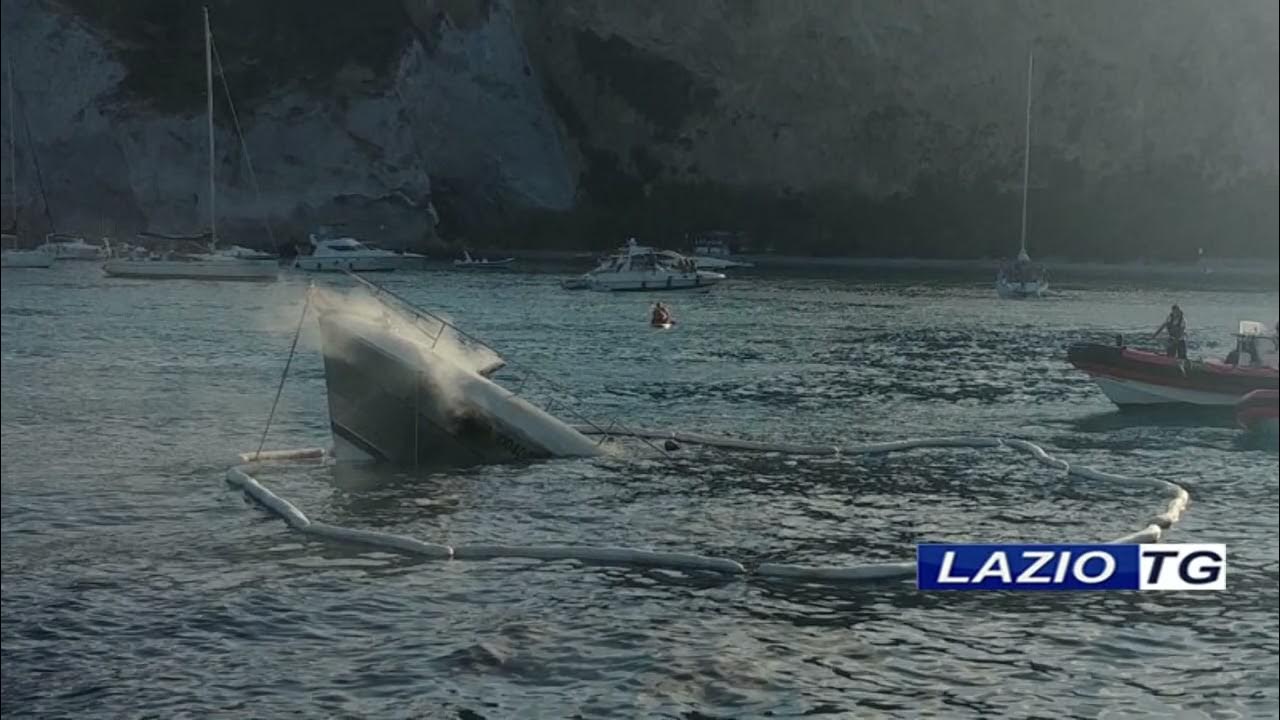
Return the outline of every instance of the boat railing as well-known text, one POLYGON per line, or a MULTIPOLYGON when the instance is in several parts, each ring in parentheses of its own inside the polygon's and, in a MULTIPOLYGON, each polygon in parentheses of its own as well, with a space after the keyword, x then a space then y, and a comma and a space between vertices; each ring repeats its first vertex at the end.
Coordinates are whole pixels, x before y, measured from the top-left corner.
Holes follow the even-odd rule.
MULTIPOLYGON (((600 437, 596 444, 600 445, 612 437, 616 429, 619 436, 636 437, 632 430, 615 417, 606 417, 607 423, 601 424, 578 408, 582 404, 567 387, 536 370, 508 360, 496 349, 483 340, 458 327, 449 320, 419 307, 395 292, 370 281, 355 272, 343 271, 376 298, 383 301, 389 298, 430 342, 433 350, 447 331, 465 341, 460 344, 480 347, 502 360, 499 369, 516 371, 520 379, 507 388, 512 393, 538 406, 546 413, 562 412, 590 427, 600 437), (547 398, 539 400, 536 394, 539 388, 547 388, 547 398)), ((639 439, 660 454, 667 453, 644 437, 639 439)))

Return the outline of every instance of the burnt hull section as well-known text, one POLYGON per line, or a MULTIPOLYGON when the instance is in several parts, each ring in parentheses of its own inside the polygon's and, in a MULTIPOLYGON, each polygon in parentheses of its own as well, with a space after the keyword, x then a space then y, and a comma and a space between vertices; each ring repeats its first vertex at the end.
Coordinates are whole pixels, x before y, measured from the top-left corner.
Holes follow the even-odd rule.
POLYGON ((340 459, 374 460, 407 467, 472 465, 529 461, 565 455, 591 455, 597 452, 591 440, 473 371, 436 352, 400 337, 373 322, 341 313, 326 313, 320 319, 330 419, 336 453, 340 459))

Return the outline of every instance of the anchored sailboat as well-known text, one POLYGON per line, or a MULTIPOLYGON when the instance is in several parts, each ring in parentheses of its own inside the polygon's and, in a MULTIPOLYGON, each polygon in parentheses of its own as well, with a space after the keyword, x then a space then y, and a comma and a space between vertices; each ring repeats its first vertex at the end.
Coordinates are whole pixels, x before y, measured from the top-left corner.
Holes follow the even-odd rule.
POLYGON ((1020 243, 1020 249, 1016 258, 1003 266, 997 275, 996 288, 1001 298, 1018 298, 1039 297, 1047 290, 1048 284, 1043 268, 1032 263, 1027 250, 1027 205, 1029 181, 1032 84, 1034 65, 1034 56, 1031 52, 1028 63, 1024 147, 1024 169, 1022 189, 1022 205, 1020 243))
POLYGON ((19 242, 17 216, 18 212, 17 167, 14 112, 15 104, 14 81, 11 61, 5 56, 6 68, 9 84, 8 90, 9 122, 10 167, 13 219, 12 233, 7 228, 3 235, 3 247, 0 251, 0 267, 9 268, 50 268, 56 257, 42 249, 22 249, 18 247, 19 242))
POLYGON ((277 257, 235 246, 219 251, 216 218, 215 150, 212 39, 207 6, 204 13, 209 171, 209 247, 206 253, 170 253, 137 259, 131 258, 113 259, 104 264, 104 271, 111 276, 156 279, 184 279, 262 281, 275 281, 279 274, 277 257))

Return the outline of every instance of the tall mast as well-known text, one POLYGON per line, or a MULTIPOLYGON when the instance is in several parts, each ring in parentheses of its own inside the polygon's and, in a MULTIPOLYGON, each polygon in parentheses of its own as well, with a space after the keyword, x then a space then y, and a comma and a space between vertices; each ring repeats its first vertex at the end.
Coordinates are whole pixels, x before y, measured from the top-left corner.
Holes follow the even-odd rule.
POLYGON ((17 226, 18 194, 16 168, 17 164, 15 130, 16 123, 14 113, 15 103, 14 82, 11 58, 6 53, 5 60, 9 84, 8 90, 9 140, 11 154, 10 158, 11 182, 11 204, 14 217, 14 227, 16 232, 17 226))
POLYGON ((1031 115, 1032 100, 1031 96, 1034 61, 1033 50, 1029 53, 1027 82, 1025 129, 1024 154, 1024 172, 1022 194, 1022 208, 1020 246, 1020 257, 1026 254, 1027 216, 1027 205, 1029 178, 1030 141, 1031 115))
POLYGON ((214 108, 212 58, 211 53, 211 34, 208 9, 205 5, 204 15, 205 49, 207 90, 207 114, 209 165, 209 200, 210 246, 211 252, 216 246, 217 241, 216 226, 215 152, 213 112, 214 108))

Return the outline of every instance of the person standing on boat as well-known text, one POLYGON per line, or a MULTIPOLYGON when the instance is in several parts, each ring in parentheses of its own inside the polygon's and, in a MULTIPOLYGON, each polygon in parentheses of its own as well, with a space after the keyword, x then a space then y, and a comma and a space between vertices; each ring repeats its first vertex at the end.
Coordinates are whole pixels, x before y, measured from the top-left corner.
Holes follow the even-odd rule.
POLYGON ((1163 332, 1168 332, 1168 340, 1166 346, 1166 354, 1170 357, 1175 357, 1179 359, 1186 359, 1185 324, 1185 318, 1179 306, 1174 304, 1167 319, 1153 334, 1153 338, 1158 336, 1163 332))

